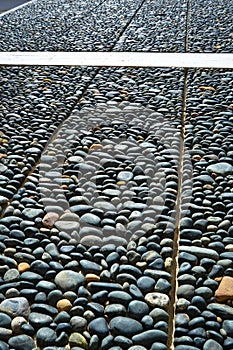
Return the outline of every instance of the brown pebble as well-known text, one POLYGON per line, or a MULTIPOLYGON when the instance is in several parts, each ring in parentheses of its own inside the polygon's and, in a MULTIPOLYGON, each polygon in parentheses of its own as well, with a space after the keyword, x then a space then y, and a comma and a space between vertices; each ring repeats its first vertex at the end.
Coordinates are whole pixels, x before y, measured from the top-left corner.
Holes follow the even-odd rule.
POLYGON ((218 288, 215 293, 215 297, 216 301, 221 302, 225 302, 233 299, 233 278, 228 276, 224 276, 222 279, 220 284, 218 288))
POLYGON ((19 264, 18 266, 18 270, 21 274, 22 273, 26 271, 30 270, 30 265, 28 263, 24 262, 23 262, 19 264))
POLYGON ((99 144, 93 144, 90 146, 90 150, 98 150, 103 148, 103 145, 99 144))
POLYGON ((47 228, 53 228, 56 221, 59 219, 59 215, 57 213, 53 212, 48 212, 50 213, 47 213, 44 217, 42 221, 43 225, 47 228))
POLYGON ((56 306, 59 312, 64 311, 68 312, 72 307, 72 305, 70 301, 71 300, 66 299, 62 299, 58 301, 56 306))
POLYGON ((100 281, 100 277, 94 274, 89 273, 91 274, 86 274, 85 278, 87 282, 96 282, 100 281))

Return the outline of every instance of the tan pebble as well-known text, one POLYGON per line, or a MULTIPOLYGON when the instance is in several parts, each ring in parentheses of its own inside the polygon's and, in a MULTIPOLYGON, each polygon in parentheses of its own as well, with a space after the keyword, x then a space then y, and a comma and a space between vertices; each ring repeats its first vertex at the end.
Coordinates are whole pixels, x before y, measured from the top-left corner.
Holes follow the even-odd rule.
POLYGON ((100 277, 94 274, 89 273, 91 274, 86 274, 85 278, 87 282, 91 282, 98 281, 96 282, 100 281, 100 277))
POLYGON ((145 262, 137 262, 136 265, 138 268, 142 268, 142 269, 147 267, 147 263, 145 262))
POLYGON ((23 262, 19 264, 18 266, 18 270, 21 274, 22 273, 26 271, 30 270, 30 265, 28 263, 24 262, 23 262))
POLYGON ((126 183, 126 182, 122 180, 123 181, 119 181, 118 180, 117 185, 122 186, 120 185, 125 185, 126 183))
POLYGON ((56 306, 59 312, 64 311, 68 312, 72 307, 72 305, 70 301, 71 300, 66 299, 62 299, 58 301, 56 306))
POLYGON ((167 272, 170 272, 173 264, 173 259, 171 257, 167 257, 169 258, 166 258, 165 263, 165 268, 167 272))
POLYGON ((96 150, 104 148, 103 147, 103 145, 99 144, 93 144, 90 146, 90 150, 96 150))
POLYGON ((218 317, 217 318, 217 322, 222 323, 222 318, 218 317))
POLYGON ((215 91, 216 89, 214 87, 208 86, 199 86, 199 89, 203 91, 207 91, 207 90, 211 91, 215 91))
POLYGON ((229 252, 233 252, 233 244, 228 244, 225 248, 225 250, 229 252))
POLYGON ((203 158, 199 155, 193 155, 192 159, 193 158, 195 160, 201 160, 203 158))
POLYGON ((11 323, 11 327, 13 331, 13 333, 18 335, 19 334, 23 334, 24 332, 24 330, 22 330, 22 325, 26 323, 27 323, 26 319, 23 317, 18 316, 13 319, 11 323))
POLYGON ((59 218, 59 215, 57 213, 53 212, 48 212, 44 217, 42 221, 43 225, 47 228, 53 228, 53 227, 55 223, 59 218))
POLYGON ((222 279, 220 284, 218 288, 215 293, 215 297, 216 301, 221 302, 225 302, 229 300, 233 300, 233 278, 228 276, 224 276, 222 279))

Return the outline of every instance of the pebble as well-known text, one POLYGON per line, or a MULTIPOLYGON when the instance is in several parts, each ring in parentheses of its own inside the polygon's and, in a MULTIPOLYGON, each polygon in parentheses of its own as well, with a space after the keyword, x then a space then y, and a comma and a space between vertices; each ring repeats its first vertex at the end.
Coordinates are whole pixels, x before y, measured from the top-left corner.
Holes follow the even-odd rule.
POLYGON ((88 345, 87 341, 83 335, 77 332, 75 332, 71 334, 69 338, 69 343, 72 348, 75 349, 75 347, 81 347, 79 348, 88 350, 88 345))
POLYGON ((22 335, 18 335, 10 338, 8 342, 9 345, 16 350, 21 350, 23 349, 28 350, 32 350, 35 348, 35 344, 33 340, 30 336, 23 334, 22 335))
POLYGON ((109 326, 111 333, 116 336, 118 335, 122 335, 127 337, 131 337, 143 331, 143 328, 141 324, 137 321, 128 317, 117 316, 110 321, 109 326))
POLYGON ((206 170, 212 173, 215 173, 219 175, 225 176, 233 173, 233 166, 230 164, 225 162, 222 162, 214 164, 208 166, 206 170))
POLYGON ((56 276, 54 280, 59 289, 60 288, 63 292, 70 291, 75 291, 79 288, 78 287, 84 284, 84 278, 82 274, 75 272, 71 270, 66 270, 59 272, 56 276))
POLYGON ((21 316, 27 318, 28 318, 30 311, 30 307, 27 299, 23 297, 18 297, 16 298, 10 298, 5 300, 1 302, 0 307, 0 312, 4 312, 8 314, 8 315, 12 317, 21 316))
POLYGON ((51 346, 55 345, 55 344, 57 337, 56 332, 50 328, 48 327, 43 327, 39 329, 36 334, 36 341, 38 346, 44 348, 42 347, 51 346))
POLYGON ((99 317, 90 322, 88 327, 89 329, 90 334, 95 334, 102 339, 108 335, 109 334, 109 330, 108 325, 106 321, 103 317, 99 317))
POLYGON ((167 342, 167 335, 165 332, 158 330, 150 330, 143 332, 133 336, 132 338, 133 342, 138 344, 140 345, 144 345, 148 347, 151 347, 153 343, 158 342, 160 342, 166 344, 167 342))
POLYGON ((145 300, 150 306, 155 307, 160 307, 164 309, 167 309, 169 305, 170 300, 168 296, 166 294, 157 292, 152 292, 154 293, 150 293, 146 294, 145 299, 145 300))
POLYGON ((216 301, 221 302, 222 302, 233 299, 233 295, 232 291, 233 285, 233 279, 232 277, 224 276, 222 279, 218 288, 215 292, 215 297, 216 301))

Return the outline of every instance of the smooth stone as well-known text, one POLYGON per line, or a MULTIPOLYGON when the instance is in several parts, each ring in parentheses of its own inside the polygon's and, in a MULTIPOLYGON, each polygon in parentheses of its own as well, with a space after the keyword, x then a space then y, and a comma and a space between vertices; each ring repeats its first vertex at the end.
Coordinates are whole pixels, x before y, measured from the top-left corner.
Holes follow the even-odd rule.
POLYGON ((149 313, 149 309, 148 305, 145 302, 134 300, 130 302, 128 306, 128 311, 129 317, 131 317, 137 320, 141 320, 143 316, 148 315, 149 313))
POLYGON ((233 337, 233 321, 231 320, 224 320, 222 324, 222 328, 226 331, 227 336, 232 337, 233 337))
POLYGON ((221 317, 224 320, 233 320, 233 308, 227 305, 214 303, 212 303, 207 306, 207 310, 208 310, 214 313, 217 317, 221 317))
POLYGON ((221 163, 212 164, 207 167, 207 171, 218 174, 223 176, 228 175, 233 173, 233 167, 232 165, 225 162, 219 162, 221 163))
POLYGON ((181 239, 186 239, 191 240, 200 239, 202 236, 202 232, 200 230, 194 229, 183 229, 180 234, 181 235, 181 239))
POLYGON ((183 298, 189 300, 194 296, 195 291, 195 287, 189 284, 185 284, 180 286, 179 285, 177 292, 178 299, 179 298, 183 298))
POLYGON ((56 340, 57 336, 55 331, 50 328, 46 327, 41 327, 37 332, 36 337, 37 345, 42 348, 48 346, 55 345, 56 340))
POLYGON ((55 227, 60 231, 71 232, 75 231, 79 231, 80 227, 80 226, 79 222, 72 221, 58 220, 55 223, 55 227))
POLYGON ((113 335, 117 336, 118 335, 122 335, 127 337, 131 337, 135 335, 136 334, 141 333, 143 330, 142 324, 137 321, 128 317, 117 316, 110 321, 109 326, 110 329, 113 335))
POLYGON ((35 348, 35 344, 33 340, 30 336, 23 334, 21 335, 15 336, 10 338, 8 342, 9 345, 16 350, 32 350, 35 348))
POLYGON ((167 309, 169 305, 170 301, 169 297, 165 294, 157 292, 152 292, 154 293, 150 293, 146 294, 145 299, 145 300, 150 306, 155 307, 160 307, 164 309, 167 309))
POLYGON ((124 305, 120 304, 110 304, 105 307, 105 311, 104 311, 107 316, 112 318, 118 316, 125 316, 126 314, 126 309, 124 305))
POLYGON ((164 344, 156 342, 156 343, 153 344, 151 348, 151 350, 167 350, 167 346, 164 344))
POLYGON ((73 316, 70 320, 70 324, 72 328, 72 331, 75 332, 83 332, 86 328, 87 324, 87 320, 85 318, 78 316, 73 316))
POLYGON ((112 335, 109 335, 107 336, 102 340, 101 345, 101 350, 106 350, 112 347, 113 345, 114 347, 114 341, 113 341, 114 339, 112 335))
POLYGON ((220 259, 219 258, 219 254, 214 251, 214 250, 206 248, 199 247, 193 246, 180 246, 179 249, 180 252, 184 252, 188 253, 193 254, 200 258, 208 258, 216 260, 220 259))
POLYGON ((163 321, 168 322, 169 318, 169 317, 168 313, 164 310, 160 308, 155 308, 149 313, 149 317, 150 315, 156 322, 163 321))
POLYGON ((75 291, 82 285, 83 285, 85 280, 83 275, 79 273, 75 272, 71 270, 65 270, 58 273, 55 278, 55 282, 58 287, 64 292, 69 291, 75 291))
POLYGON ((88 286, 88 291, 89 289, 91 293, 95 293, 104 290, 106 290, 110 292, 113 291, 122 291, 123 287, 119 284, 118 283, 114 283, 96 282, 89 282, 87 288, 88 286))
POLYGON ((155 280, 152 278, 147 276, 144 276, 140 277, 137 281, 137 285, 140 290, 144 293, 149 292, 153 290, 155 285, 155 280))
POLYGON ((115 337, 114 340, 114 344, 115 344, 122 347, 123 349, 128 348, 129 348, 129 346, 133 345, 133 344, 132 340, 126 337, 122 336, 118 335, 120 336, 115 337))
POLYGON ((83 335, 77 332, 75 332, 71 334, 69 338, 69 345, 73 348, 71 349, 75 349, 75 347, 78 347, 82 349, 88 349, 88 345, 87 341, 83 335))
POLYGON ((26 208, 22 211, 22 213, 26 220, 33 220, 37 217, 39 217, 43 216, 44 212, 42 209, 26 208))
POLYGON ((133 336, 132 338, 133 342, 138 344, 140 345, 144 345, 148 347, 150 347, 153 343, 158 342, 160 342, 166 344, 168 336, 166 333, 160 330, 148 330, 133 336))
POLYGON ((80 221, 91 225, 98 226, 100 224, 101 220, 102 219, 98 217, 98 216, 91 213, 86 213, 81 216, 80 221))
POLYGON ((5 328, 10 328, 11 324, 11 320, 12 321, 10 316, 5 313, 0 313, 0 327, 5 328))
POLYGON ((85 259, 81 259, 83 260, 80 260, 80 265, 83 273, 86 274, 90 273, 99 274, 102 270, 102 266, 94 262, 85 259))
POLYGON ((108 296, 109 302, 113 303, 117 303, 121 304, 125 306, 127 306, 132 299, 131 294, 130 296, 127 292, 121 291, 111 291, 108 296))
POLYGON ((0 307, 0 312, 3 312, 7 314, 12 317, 21 316, 27 318, 28 318, 30 311, 30 307, 28 301, 25 297, 18 297, 14 298, 10 298, 5 300, 1 302, 0 307))
POLYGON ((126 182, 130 181, 133 177, 133 173, 128 171, 121 171, 117 176, 117 180, 120 181, 126 181, 126 182))
POLYGON ((38 327, 38 328, 50 325, 51 324, 53 319, 48 315, 36 312, 31 312, 29 318, 30 325, 31 323, 33 327, 38 327))
POLYGON ((106 318, 100 317, 91 321, 88 326, 89 331, 91 335, 95 334, 100 338, 102 339, 108 335, 109 333, 108 325, 105 319, 106 318))
POLYGON ((9 348, 8 344, 3 341, 0 340, 0 350, 9 350, 9 348))
POLYGON ((203 350, 223 350, 223 347, 217 342, 213 339, 209 339, 204 343, 203 350))

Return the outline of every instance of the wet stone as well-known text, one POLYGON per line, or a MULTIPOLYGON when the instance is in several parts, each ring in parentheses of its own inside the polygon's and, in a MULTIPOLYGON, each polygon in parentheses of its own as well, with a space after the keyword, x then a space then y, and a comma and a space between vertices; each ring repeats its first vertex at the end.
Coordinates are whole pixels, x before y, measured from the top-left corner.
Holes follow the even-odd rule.
POLYGON ((131 337, 143 331, 143 328, 141 324, 137 321, 128 317, 125 317, 119 316, 112 319, 109 324, 110 330, 111 331, 113 335, 117 336, 118 335, 122 335, 127 337, 131 337))
POLYGON ((10 346, 16 350, 23 350, 21 349, 28 350, 32 350, 35 348, 35 344, 33 340, 30 336, 22 334, 22 335, 15 336, 10 338, 8 343, 9 343, 10 346))
POLYGON ((12 317, 21 316, 27 318, 29 315, 30 311, 30 307, 27 299, 23 297, 16 297, 18 298, 13 298, 7 299, 1 302, 0 307, 0 311, 3 312, 7 313, 8 315, 12 317))
POLYGON ((36 339, 37 343, 38 346, 43 348, 43 347, 55 345, 56 340, 57 336, 55 331, 50 328, 46 327, 43 327, 39 329, 36 335, 36 339))
POLYGON ((133 336, 132 338, 133 342, 138 344, 140 345, 144 345, 148 347, 150 347, 153 343, 158 342, 160 342, 166 344, 167 340, 167 335, 165 332, 158 330, 150 330, 143 332, 133 336))
POLYGON ((58 287, 61 288, 62 291, 76 291, 79 286, 83 285, 84 281, 84 276, 79 273, 75 272, 71 270, 65 270, 58 273, 55 278, 55 282, 58 287))
POLYGON ((105 319, 101 317, 99 318, 97 318, 90 322, 88 328, 91 335, 95 334, 102 339, 108 335, 109 333, 108 325, 105 319))
POLYGON ((220 162, 222 163, 218 163, 210 165, 207 167, 207 171, 212 172, 210 173, 215 173, 219 175, 225 176, 233 173, 233 166, 231 164, 224 162, 220 162))
POLYGON ((50 325, 52 322, 52 317, 42 313, 36 312, 31 312, 29 317, 29 321, 32 326, 38 328, 44 327, 50 325))
POLYGON ((149 313, 149 309, 148 305, 145 302, 134 300, 130 302, 128 306, 128 310, 129 316, 138 320, 141 320, 143 316, 148 315, 149 313))
POLYGON ((207 311, 208 310, 214 313, 217 317, 221 317, 224 321, 226 319, 233 320, 233 308, 227 305, 214 303, 210 303, 207 307, 207 311))
POLYGON ((213 339, 208 339, 205 343, 203 347, 203 350, 223 350, 223 348, 218 342, 213 339))
POLYGON ((87 341, 83 335, 77 332, 75 332, 71 334, 69 338, 69 343, 72 348, 75 349, 75 347, 78 347, 82 349, 88 349, 88 345, 87 341))

